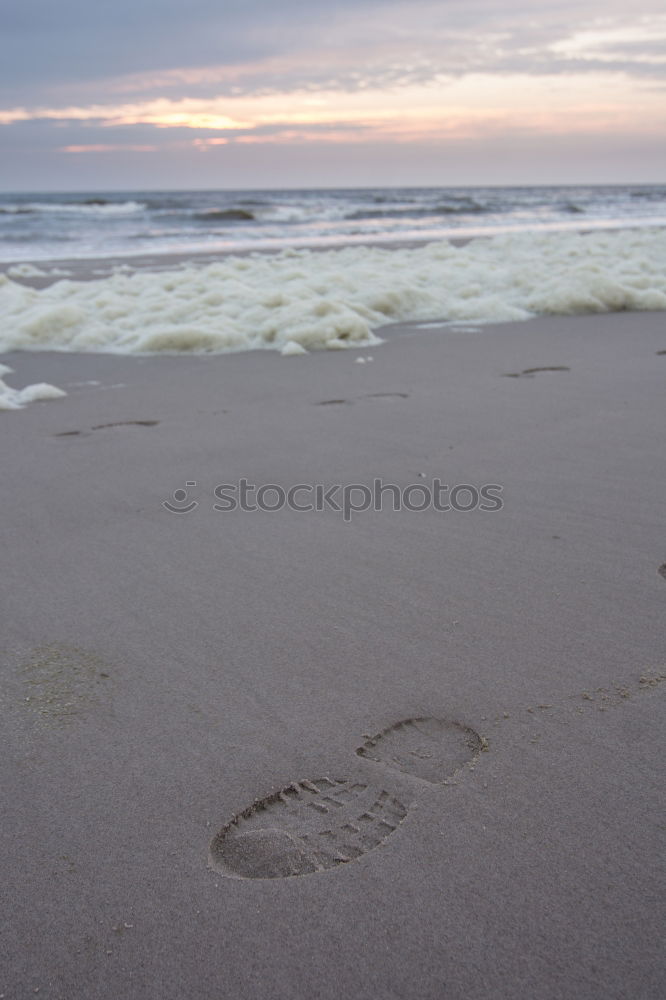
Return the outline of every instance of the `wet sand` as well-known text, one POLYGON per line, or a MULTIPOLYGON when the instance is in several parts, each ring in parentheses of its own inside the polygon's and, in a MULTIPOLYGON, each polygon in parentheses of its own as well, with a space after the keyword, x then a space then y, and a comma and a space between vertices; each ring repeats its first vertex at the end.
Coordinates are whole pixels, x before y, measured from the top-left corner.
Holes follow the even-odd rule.
POLYGON ((284 359, 268 351, 213 357, 138 357, 14 353, 0 358, 15 369, 12 385, 45 380, 68 389, 68 397, 3 414, 3 623, 0 694, 3 722, 1 842, 6 896, 0 995, 63 998, 369 998, 656 998, 663 995, 660 788, 664 679, 663 389, 666 365, 663 313, 546 318, 477 330, 393 327, 383 347, 284 359), (215 511, 214 487, 244 478, 254 483, 390 483, 502 484, 502 511, 358 512, 347 525, 336 511, 215 511), (302 847, 329 832, 366 823, 374 831, 329 865, 302 847), (186 484, 193 511, 173 514, 161 506, 186 484))

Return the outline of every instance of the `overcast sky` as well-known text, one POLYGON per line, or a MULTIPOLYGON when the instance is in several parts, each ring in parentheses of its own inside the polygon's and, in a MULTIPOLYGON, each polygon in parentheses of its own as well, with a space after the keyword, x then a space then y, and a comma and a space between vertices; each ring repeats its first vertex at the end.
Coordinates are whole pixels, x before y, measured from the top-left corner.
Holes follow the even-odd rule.
POLYGON ((666 21, 662 0, 506 0, 325 0, 15 0, 0 0, 0 188, 4 191, 481 184, 666 182, 666 21))

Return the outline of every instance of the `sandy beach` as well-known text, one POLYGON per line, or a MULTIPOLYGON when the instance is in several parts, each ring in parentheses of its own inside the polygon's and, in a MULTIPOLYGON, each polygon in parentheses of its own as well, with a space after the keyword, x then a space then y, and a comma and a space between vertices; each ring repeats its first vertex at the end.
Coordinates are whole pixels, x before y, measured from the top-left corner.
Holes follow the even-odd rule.
POLYGON ((0 45, 2 169, 0 176, 0 715, 1 855, 0 1000, 661 1000, 666 999, 663 748, 666 683, 666 564, 664 447, 666 363, 666 14, 655 1, 546 0, 542 4, 471 2, 142 3, 10 6, 0 45))
POLYGON ((393 325, 382 346, 284 359, 267 350, 223 356, 152 357, 15 352, 0 357, 16 371, 13 385, 45 380, 67 390, 66 398, 3 414, 3 508, 2 768, 6 917, 2 927, 0 995, 94 1000, 211 998, 489 1000, 656 998, 663 994, 660 787, 664 678, 663 398, 666 340, 663 312, 544 318, 470 329, 393 325), (401 488, 433 482, 502 486, 502 510, 363 510, 346 522, 339 511, 216 511, 218 484, 370 484, 378 477, 401 488), (343 824, 356 846, 345 855, 343 824))

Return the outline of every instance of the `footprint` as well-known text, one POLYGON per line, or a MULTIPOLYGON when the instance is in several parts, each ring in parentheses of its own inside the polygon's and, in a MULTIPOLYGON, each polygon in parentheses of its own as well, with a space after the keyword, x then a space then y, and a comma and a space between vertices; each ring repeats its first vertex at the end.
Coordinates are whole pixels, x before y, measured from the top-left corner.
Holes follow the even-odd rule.
POLYGON ((521 377, 533 377, 535 373, 544 372, 568 371, 572 370, 567 366, 545 366, 543 367, 535 367, 526 369, 520 372, 512 373, 504 373, 504 377, 520 378, 521 377))
POLYGON ((433 718, 415 718, 399 722, 368 740, 356 751, 357 755, 434 784, 441 783, 479 755, 484 746, 484 741, 474 730, 461 724, 433 718))
POLYGON ((666 579, 666 563, 664 563, 658 568, 657 572, 665 579, 666 579))
POLYGON ((415 786, 407 804, 403 800, 405 792, 391 789, 391 770, 434 784, 441 783, 476 758, 486 743, 474 730, 461 724, 433 718, 416 718, 398 722, 359 747, 355 753, 374 764, 384 765, 375 780, 349 778, 341 779, 324 778, 296 782, 265 798, 257 801, 236 816, 219 831, 210 844, 209 861, 211 869, 229 877, 273 879, 323 872, 358 859, 381 844, 396 831, 407 815, 409 806, 420 790, 415 786))
POLYGON ((656 353, 657 355, 662 356, 666 355, 666 350, 662 349, 663 350, 658 350, 656 353))
MULTIPOLYGON (((415 717, 399 721, 364 742, 355 752, 365 762, 362 776, 298 781, 256 802, 232 818, 214 837, 209 848, 209 867, 219 874, 236 879, 275 879, 326 872, 359 859, 387 841, 408 816, 410 807, 427 785, 441 785, 466 766, 473 768, 482 751, 488 750, 488 742, 472 728, 460 722, 430 717, 415 717)), ((623 703, 638 693, 652 690, 666 680, 666 674, 653 672, 610 689, 602 688, 577 695, 575 712, 583 712, 585 706, 602 711, 623 703)), ((537 704, 537 710, 557 710, 557 705, 537 704)), ((496 725, 511 717, 505 712, 494 721, 496 725)), ((658 570, 666 579, 666 563, 658 570)), ((536 719, 534 706, 525 710, 536 719)), ((558 706, 561 710, 572 711, 567 704, 558 706)), ((529 742, 538 743, 538 733, 529 742)))
POLYGON ((101 424, 93 426, 92 430, 106 429, 109 428, 125 426, 141 426, 150 427, 155 426, 160 422, 156 420, 129 420, 127 421, 120 421, 101 424))
POLYGON ((396 830, 407 814, 407 808, 400 800, 383 789, 350 780, 334 780, 326 777, 317 780, 296 782, 275 794, 257 802, 236 817, 217 834, 210 846, 210 865, 220 873, 238 878, 278 878, 322 872, 357 859, 383 842, 396 830))
MULTIPOLYGON (((126 426, 135 426, 150 427, 158 425, 160 421, 154 420, 131 420, 125 421, 112 422, 96 425, 91 428, 92 431, 103 429, 126 426)), ((57 437, 70 436, 88 436, 89 431, 73 430, 58 432, 53 435, 57 437)))
MULTIPOLYGON (((408 394, 403 392, 379 392, 366 394, 358 398, 395 399, 404 399, 408 398, 408 394)), ((319 406, 340 405, 353 405, 354 400, 342 399, 327 399, 314 404, 319 406)))

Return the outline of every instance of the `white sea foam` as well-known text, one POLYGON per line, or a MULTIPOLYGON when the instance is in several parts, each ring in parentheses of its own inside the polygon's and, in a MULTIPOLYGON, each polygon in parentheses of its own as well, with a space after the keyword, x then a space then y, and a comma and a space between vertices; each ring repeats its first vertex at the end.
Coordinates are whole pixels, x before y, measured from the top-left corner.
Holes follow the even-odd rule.
POLYGON ((46 400, 59 398, 67 395, 64 391, 52 385, 45 383, 37 383, 18 390, 8 387, 4 381, 4 375, 12 374, 13 370, 8 366, 0 364, 0 410, 12 410, 19 409, 28 403, 38 400, 46 400))
POLYGON ((654 228, 587 233, 528 233, 473 240, 462 248, 441 242, 414 249, 387 249, 359 246, 330 251, 289 250, 276 255, 258 254, 164 272, 115 273, 101 280, 79 282, 63 280, 39 291, 0 277, 0 350, 20 349, 136 353, 177 352, 221 352, 272 348, 288 355, 302 349, 360 347, 379 343, 374 331, 388 322, 440 318, 465 324, 523 320, 535 315, 666 309, 666 230, 654 228))
POLYGON ((12 266, 8 268, 7 273, 9 277, 39 277, 45 276, 49 273, 30 263, 20 263, 12 266))
POLYGON ((280 353, 284 356, 290 356, 308 354, 307 350, 294 340, 290 340, 281 348, 280 353))

